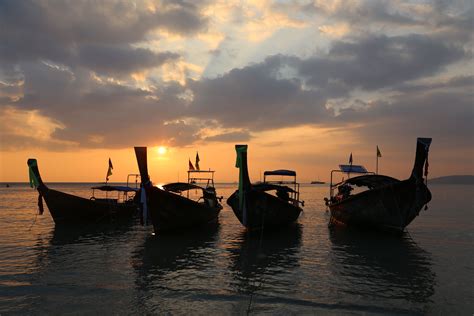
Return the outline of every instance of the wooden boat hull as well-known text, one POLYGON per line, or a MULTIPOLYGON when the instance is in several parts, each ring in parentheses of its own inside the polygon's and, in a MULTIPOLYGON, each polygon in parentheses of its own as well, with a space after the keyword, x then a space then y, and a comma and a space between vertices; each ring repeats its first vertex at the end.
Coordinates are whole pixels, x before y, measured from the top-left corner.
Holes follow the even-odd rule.
POLYGON ((114 219, 115 220, 129 219, 138 212, 138 207, 133 203, 112 203, 104 201, 87 199, 55 190, 43 187, 38 189, 45 201, 52 217, 56 224, 63 224, 92 223, 114 219))
POLYGON ((244 222, 243 213, 239 207, 238 189, 228 198, 227 202, 240 222, 248 229, 255 230, 265 228, 285 226, 295 222, 298 218, 302 210, 301 208, 291 204, 277 197, 262 191, 251 190, 246 192, 247 214, 246 222, 244 222))
POLYGON ((369 227, 386 231, 401 232, 410 224, 419 213, 423 206, 427 204, 431 199, 431 193, 424 183, 420 183, 417 185, 414 179, 409 179, 375 189, 362 192, 352 196, 340 202, 333 203, 329 205, 331 216, 330 224, 365 227, 369 227))
POLYGON ((155 233, 159 233, 189 228, 196 228, 205 226, 209 224, 217 223, 219 213, 222 207, 218 202, 213 206, 198 202, 176 194, 161 189, 156 187, 147 187, 148 210, 152 221, 155 233))

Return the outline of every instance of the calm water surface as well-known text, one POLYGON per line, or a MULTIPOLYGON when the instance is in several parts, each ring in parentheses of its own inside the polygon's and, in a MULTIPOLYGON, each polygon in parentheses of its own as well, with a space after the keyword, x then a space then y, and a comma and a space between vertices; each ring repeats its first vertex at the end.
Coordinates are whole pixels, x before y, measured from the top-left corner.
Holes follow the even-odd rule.
MULTIPOLYGON (((473 277, 474 273, 473 245, 474 237, 474 186, 432 185, 433 201, 410 226, 402 238, 343 230, 328 230, 328 216, 323 201, 328 189, 322 185, 302 185, 301 196, 306 206, 297 226, 275 232, 266 231, 262 234, 248 236, 225 202, 219 226, 207 231, 153 237, 151 227, 142 227, 136 222, 120 226, 110 224, 63 230, 55 226, 47 210, 43 216, 36 216, 37 192, 24 185, 17 184, 9 188, 0 187, 0 314, 169 314, 407 314, 472 315, 474 311, 473 277)), ((53 188, 87 197, 90 193, 88 184, 52 184, 53 188)), ((236 189, 231 185, 217 185, 218 194, 227 197, 236 189)))

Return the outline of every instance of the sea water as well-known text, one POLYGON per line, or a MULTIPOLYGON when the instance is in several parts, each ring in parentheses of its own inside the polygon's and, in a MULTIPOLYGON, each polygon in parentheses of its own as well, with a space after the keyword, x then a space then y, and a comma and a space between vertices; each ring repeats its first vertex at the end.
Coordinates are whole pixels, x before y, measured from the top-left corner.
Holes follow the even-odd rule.
MULTIPOLYGON (((37 215, 37 192, 24 184, 15 184, 8 188, 0 187, 0 314, 193 314, 386 314, 407 314, 472 315, 474 311, 473 283, 474 269, 473 243, 474 239, 474 186, 431 185, 433 198, 427 211, 423 210, 401 237, 342 229, 329 230, 327 226, 329 218, 323 199, 329 193, 326 185, 302 185, 300 194, 306 205, 297 225, 289 228, 248 235, 224 200, 235 190, 235 185, 217 185, 217 193, 224 196, 218 227, 209 230, 153 236, 151 226, 142 227, 137 219, 121 226, 113 223, 66 228, 56 227, 46 207, 44 215, 37 215)), ((90 196, 90 184, 50 184, 52 188, 86 197, 90 196)))

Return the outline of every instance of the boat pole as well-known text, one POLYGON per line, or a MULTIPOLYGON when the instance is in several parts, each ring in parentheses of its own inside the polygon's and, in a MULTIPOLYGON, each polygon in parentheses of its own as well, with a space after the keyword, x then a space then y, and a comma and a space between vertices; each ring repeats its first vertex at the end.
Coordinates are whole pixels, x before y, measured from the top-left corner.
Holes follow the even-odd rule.
POLYGON ((380 152, 379 145, 378 145, 376 146, 375 147, 375 174, 379 174, 379 157, 382 157, 382 153, 380 152))
POLYGON ((382 157, 380 150, 377 144, 376 149, 376 174, 378 174, 378 158, 381 157, 382 157))

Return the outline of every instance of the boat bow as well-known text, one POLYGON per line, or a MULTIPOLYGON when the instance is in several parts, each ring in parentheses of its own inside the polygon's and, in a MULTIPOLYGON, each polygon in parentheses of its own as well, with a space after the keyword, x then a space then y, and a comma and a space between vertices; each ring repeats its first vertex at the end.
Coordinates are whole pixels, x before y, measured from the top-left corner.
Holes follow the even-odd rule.
POLYGON ((38 205, 39 213, 41 216, 44 212, 43 199, 43 194, 44 194, 48 191, 48 187, 44 184, 41 178, 37 162, 37 160, 33 158, 29 158, 31 159, 28 159, 27 164, 29 168, 29 178, 30 186, 33 188, 37 189, 38 193, 39 193, 38 198, 38 205))
POLYGON ((425 166, 427 172, 428 154, 431 142, 432 142, 432 138, 417 138, 416 155, 413 169, 410 178, 415 180, 416 183, 423 182, 423 167, 425 166))

